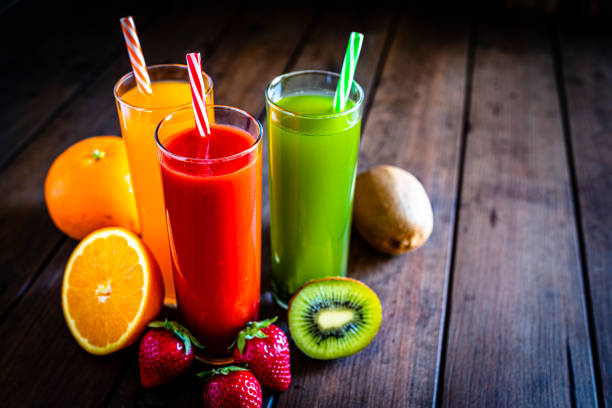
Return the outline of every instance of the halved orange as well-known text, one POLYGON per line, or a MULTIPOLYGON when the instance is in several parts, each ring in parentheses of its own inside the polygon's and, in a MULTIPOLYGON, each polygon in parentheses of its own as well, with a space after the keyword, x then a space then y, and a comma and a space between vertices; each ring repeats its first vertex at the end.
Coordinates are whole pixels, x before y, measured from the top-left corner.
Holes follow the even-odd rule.
POLYGON ((160 313, 164 297, 163 283, 159 268, 152 254, 137 235, 123 228, 111 227, 95 231, 83 239, 74 250, 66 266, 62 288, 62 308, 68 326, 75 339, 88 352, 99 355, 108 354, 133 344, 138 338, 149 322, 160 313))

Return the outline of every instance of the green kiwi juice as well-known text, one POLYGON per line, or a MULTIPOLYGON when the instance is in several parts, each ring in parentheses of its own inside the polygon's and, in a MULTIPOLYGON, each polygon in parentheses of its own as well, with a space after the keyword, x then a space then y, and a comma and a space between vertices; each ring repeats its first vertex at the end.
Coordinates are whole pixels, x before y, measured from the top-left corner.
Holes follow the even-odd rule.
POLYGON ((346 275, 355 178, 356 174, 361 121, 361 103, 363 92, 359 86, 357 90, 360 95, 357 101, 350 100, 343 113, 332 112, 333 91, 323 89, 286 95, 272 102, 268 99, 268 116, 270 204, 271 262, 274 295, 278 303, 285 306, 293 293, 308 281, 322 277, 346 275))

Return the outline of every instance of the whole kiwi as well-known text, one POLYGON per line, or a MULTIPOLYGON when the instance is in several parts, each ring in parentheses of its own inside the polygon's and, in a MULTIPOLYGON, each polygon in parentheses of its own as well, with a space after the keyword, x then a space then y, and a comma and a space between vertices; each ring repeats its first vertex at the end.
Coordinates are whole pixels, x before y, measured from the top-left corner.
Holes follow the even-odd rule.
POLYGON ((426 242, 433 230, 433 213, 430 201, 424 188, 417 178, 410 173, 398 167, 386 165, 380 165, 359 174, 356 179, 354 206, 354 223, 357 229, 366 242, 381 252, 394 255, 418 248, 426 242))

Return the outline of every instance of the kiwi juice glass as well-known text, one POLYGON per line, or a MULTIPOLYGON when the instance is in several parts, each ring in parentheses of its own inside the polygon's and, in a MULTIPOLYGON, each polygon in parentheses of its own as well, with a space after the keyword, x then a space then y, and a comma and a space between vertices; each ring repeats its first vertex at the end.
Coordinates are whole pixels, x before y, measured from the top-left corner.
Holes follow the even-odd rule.
POLYGON ((332 104, 339 77, 336 73, 312 70, 284 74, 274 79, 266 89, 267 125, 269 141, 269 157, 271 260, 273 292, 276 302, 285 307, 293 293, 308 281, 319 278, 346 275, 353 200, 364 95, 363 88, 354 80, 346 108, 340 113, 332 112, 332 104))

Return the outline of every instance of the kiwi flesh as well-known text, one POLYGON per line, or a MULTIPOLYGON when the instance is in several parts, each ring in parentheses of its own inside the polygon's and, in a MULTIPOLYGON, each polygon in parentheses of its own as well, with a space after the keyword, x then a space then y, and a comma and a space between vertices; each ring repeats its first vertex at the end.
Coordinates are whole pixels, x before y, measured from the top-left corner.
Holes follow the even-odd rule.
POLYGON ((334 277, 311 281, 300 289, 292 298, 289 304, 288 317, 289 328, 293 339, 298 348, 311 358, 324 360, 335 359, 352 355, 362 350, 373 340, 379 329, 382 321, 382 309, 380 301, 376 294, 362 282, 350 278, 334 277))

